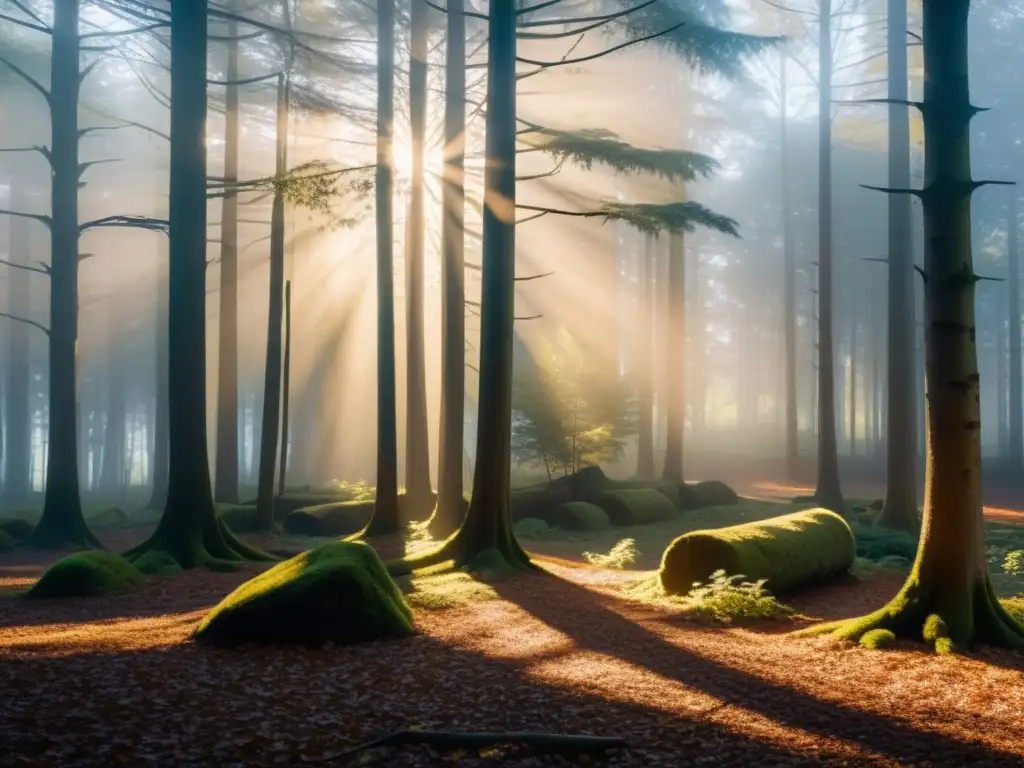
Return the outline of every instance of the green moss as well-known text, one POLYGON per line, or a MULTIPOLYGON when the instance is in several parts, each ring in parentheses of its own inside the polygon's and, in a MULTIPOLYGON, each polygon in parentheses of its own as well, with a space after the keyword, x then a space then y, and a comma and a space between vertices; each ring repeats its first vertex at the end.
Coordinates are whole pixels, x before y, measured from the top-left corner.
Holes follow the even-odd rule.
POLYGON ((87 518, 86 523, 90 529, 114 529, 123 527, 129 522, 129 517, 127 513, 116 507, 108 507, 96 511, 87 518))
POLYGON ((594 531, 607 529, 610 525, 610 521, 606 512, 595 504, 584 502, 570 502, 556 506, 552 511, 552 520, 557 527, 572 530, 594 531))
POLYGON ((1013 597, 1005 598, 1000 601, 1004 609, 1008 612, 1010 616, 1020 624, 1024 625, 1024 595, 1019 595, 1013 597))
POLYGON ((908 561, 913 561, 916 555, 917 539, 909 534, 893 530, 856 522, 851 525, 857 545, 857 556, 874 561, 879 561, 891 557, 898 557, 908 561))
POLYGON ((205 617, 195 632, 197 641, 232 646, 248 643, 318 646, 328 642, 347 644, 412 634, 411 611, 374 550, 361 542, 333 542, 283 562, 242 585, 228 596, 205 617))
POLYGON ((739 502, 738 496, 734 490, 722 481, 712 480, 706 480, 690 486, 702 502, 702 506, 725 506, 734 505, 739 502))
POLYGON ((17 540, 2 529, 0 529, 0 552, 7 551, 13 549, 17 546, 17 540))
POLYGON ((167 553, 157 550, 148 550, 131 564, 143 574, 151 575, 166 576, 174 575, 182 571, 181 565, 167 553))
POLYGON ((32 531, 35 525, 27 520, 19 518, 9 518, 0 520, 0 531, 16 541, 24 540, 32 531))
POLYGON ((882 650, 890 647, 896 643, 896 636, 892 631, 885 629, 874 629, 861 636, 859 643, 863 648, 871 650, 882 650))
POLYGON ((73 554, 54 563, 26 593, 28 598, 90 597, 106 595, 139 586, 145 582, 143 574, 133 565, 125 559, 112 553, 100 550, 73 554))
POLYGON ((695 582, 704 582, 715 571, 741 575, 752 580, 765 580, 768 588, 777 593, 826 579, 849 569, 855 560, 855 543, 850 528, 840 516, 823 509, 811 509, 762 521, 718 529, 691 532, 675 539, 665 551, 659 573, 663 588, 669 593, 686 594, 695 582))
POLYGON ((612 525, 627 526, 663 522, 675 519, 678 515, 677 509, 665 495, 652 488, 642 488, 644 489, 608 491, 598 496, 596 503, 608 516, 612 525))
POLYGON ((525 518, 515 523, 514 530, 517 537, 530 538, 540 537, 546 534, 550 529, 549 525, 543 520, 532 518, 525 518))
POLYGON ((934 644, 937 640, 949 637, 949 631, 946 623, 938 614, 931 614, 926 619, 923 626, 923 639, 930 644, 934 644))

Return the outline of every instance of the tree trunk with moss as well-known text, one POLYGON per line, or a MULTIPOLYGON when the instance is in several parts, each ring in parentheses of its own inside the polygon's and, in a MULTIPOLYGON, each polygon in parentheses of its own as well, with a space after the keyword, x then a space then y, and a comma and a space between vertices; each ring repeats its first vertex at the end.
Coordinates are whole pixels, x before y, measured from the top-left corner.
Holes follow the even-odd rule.
POLYGON ((164 552, 186 569, 201 565, 217 567, 244 559, 273 559, 236 539, 215 513, 208 459, 206 409, 206 149, 207 5, 205 0, 175 0, 170 15, 171 85, 169 224, 170 230, 168 344, 169 393, 169 468, 166 506, 158 527, 148 540, 125 554, 132 561, 151 551, 164 552))
POLYGON ((429 20, 429 8, 424 0, 412 0, 410 12, 410 130, 412 145, 412 170, 406 250, 406 327, 407 349, 406 386, 406 452, 405 473, 407 500, 414 518, 430 507, 431 489, 424 347, 424 257, 426 231, 425 224, 424 152, 426 133, 427 91, 427 63, 429 20))
POLYGON ((380 0, 377 4, 378 25, 377 80, 377 145, 376 186, 377 312, 377 372, 378 376, 376 497, 373 514, 364 534, 369 536, 392 534, 399 530, 397 467, 397 441, 393 237, 393 175, 394 97, 394 43, 395 33, 394 0, 380 0))
POLYGON ((666 406, 667 416, 665 460, 662 475, 662 479, 678 483, 683 482, 683 448, 685 413, 684 380, 685 375, 683 341, 685 337, 685 246, 682 234, 672 233, 669 238, 668 273, 667 290, 668 332, 665 338, 664 354, 666 363, 666 406))
POLYGON ((657 264, 654 255, 653 236, 647 235, 644 240, 644 251, 640 260, 640 304, 637 314, 639 331, 636 339, 639 364, 638 377, 638 405, 639 411, 637 476, 646 479, 655 478, 653 422, 653 382, 651 337, 654 329, 653 309, 654 305, 653 274, 657 264))
POLYGON ((465 335, 464 240, 465 199, 464 178, 465 154, 465 0, 449 0, 446 19, 445 164, 442 194, 442 257, 442 378, 437 507, 430 523, 430 533, 436 537, 448 535, 460 525, 464 516, 463 473, 465 398, 465 335))
MULTIPOLYGON (((274 506, 276 470, 281 410, 283 307, 285 243, 284 197, 283 187, 279 184, 275 188, 272 202, 268 315, 261 436, 258 473, 257 516, 259 527, 267 531, 274 526, 274 506)), ((276 146, 275 176, 280 180, 287 171, 287 157, 288 86, 284 74, 278 77, 277 96, 276 146)))
POLYGON ((841 513, 844 508, 839 474, 836 417, 834 331, 833 313, 832 190, 831 146, 832 76, 831 0, 822 0, 819 5, 819 149, 819 217, 818 298, 819 302, 818 325, 818 460, 817 485, 814 497, 818 505, 841 513))
POLYGON ((975 282, 971 249, 971 195, 980 184, 971 179, 969 125, 976 110, 969 102, 967 52, 969 0, 923 0, 925 91, 921 109, 924 121, 926 156, 925 184, 921 194, 925 218, 925 309, 928 428, 924 518, 916 561, 902 590, 889 604, 869 616, 814 628, 813 633, 831 632, 842 638, 857 639, 874 630, 887 630, 912 640, 922 638, 941 653, 970 647, 979 642, 1024 649, 1024 630, 1009 616, 996 597, 987 568, 981 495, 980 385, 975 337, 975 282))
POLYGON ((221 218, 218 371, 215 473, 215 500, 225 503, 237 503, 239 499, 238 379, 238 297, 237 274, 238 244, 238 196, 232 185, 238 180, 239 146, 240 135, 238 86, 230 84, 238 80, 238 58, 237 21, 229 20, 227 26, 227 57, 225 105, 224 188, 221 218))
MULTIPOLYGON (((888 203, 888 336, 887 363, 888 387, 886 488, 884 505, 878 520, 880 526, 916 533, 918 529, 916 468, 917 442, 914 351, 915 315, 913 224, 911 201, 908 195, 890 195, 888 203)), ((904 101, 908 98, 907 21, 906 0, 888 0, 888 87, 890 99, 904 101)), ((906 188, 910 187, 910 136, 909 109, 906 104, 890 103, 889 108, 889 188, 906 188)))
POLYGON ((41 519, 25 542, 29 546, 51 548, 66 546, 101 546, 85 525, 81 504, 78 459, 77 387, 78 277, 79 254, 78 185, 80 174, 78 155, 78 104, 80 81, 79 2, 55 3, 53 20, 50 92, 51 140, 49 160, 52 170, 50 295, 48 444, 44 506, 41 519))

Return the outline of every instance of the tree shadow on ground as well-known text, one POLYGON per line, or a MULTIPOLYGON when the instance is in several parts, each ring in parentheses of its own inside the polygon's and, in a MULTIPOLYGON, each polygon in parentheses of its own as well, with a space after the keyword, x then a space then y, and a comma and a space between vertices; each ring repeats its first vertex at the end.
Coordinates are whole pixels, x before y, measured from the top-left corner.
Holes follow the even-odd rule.
POLYGON ((498 594, 572 640, 580 649, 614 656, 663 677, 765 717, 777 723, 818 736, 848 741, 899 762, 928 760, 941 765, 1021 765, 1021 755, 995 751, 983 745, 961 742, 941 733, 917 729, 904 722, 831 701, 763 679, 674 645, 620 614, 615 607, 636 609, 636 605, 611 595, 599 593, 552 575, 530 575, 508 582, 493 585, 498 594), (561 595, 552 601, 551 589, 532 591, 523 583, 527 580, 549 579, 556 582, 561 595))

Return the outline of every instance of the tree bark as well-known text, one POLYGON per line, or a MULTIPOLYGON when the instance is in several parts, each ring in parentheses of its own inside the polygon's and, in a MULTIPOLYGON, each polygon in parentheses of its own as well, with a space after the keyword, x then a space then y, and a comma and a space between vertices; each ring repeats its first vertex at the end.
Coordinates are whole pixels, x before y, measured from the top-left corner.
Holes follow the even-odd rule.
POLYGON ((834 332, 833 312, 832 191, 831 144, 832 77, 831 0, 821 0, 819 7, 820 20, 819 49, 819 188, 818 329, 818 462, 817 485, 814 498, 820 506, 839 512, 844 508, 839 475, 836 421, 834 332))
MULTIPOLYGON (((274 508, 276 463, 280 436, 282 369, 282 345, 285 239, 284 202, 283 190, 280 186, 275 188, 272 205, 268 315, 261 436, 259 458, 257 504, 257 516, 259 527, 267 531, 274 526, 274 508)), ((281 74, 278 79, 276 147, 276 176, 281 179, 287 170, 288 85, 285 75, 281 74)))
POLYGON ((1009 356, 1009 383, 1008 464, 1014 470, 1019 470, 1024 460, 1024 403, 1022 399, 1021 321, 1018 194, 1015 188, 1011 187, 1009 213, 1007 225, 1008 231, 1008 269, 1009 319, 1008 334, 1009 356))
POLYGON ((851 457, 856 456, 857 452, 857 367, 858 345, 858 320, 856 316, 856 307, 855 303, 850 306, 852 313, 850 331, 850 352, 849 415, 849 450, 851 457))
POLYGON ((1005 464, 1007 455, 1009 440, 1007 425, 1008 417, 1007 386, 1006 375, 1007 371, 1006 350, 1006 323, 1000 318, 997 324, 996 341, 996 374, 997 378, 996 413, 998 444, 998 457, 1000 464, 1005 464))
POLYGON ((685 416, 683 341, 685 337, 685 246, 682 234, 669 235, 668 278, 667 284, 668 294, 667 306, 669 331, 665 339, 666 345, 664 351, 666 362, 666 414, 667 418, 665 460, 662 473, 663 480, 679 483, 683 483, 683 443, 685 416))
POLYGON ((654 251, 654 237, 646 234, 644 242, 644 251, 640 260, 640 305, 638 309, 639 331, 636 342, 639 363, 638 378, 638 458, 636 474, 639 478, 650 479, 656 476, 654 453, 653 422, 653 389, 652 350, 651 339, 654 328, 653 310, 655 303, 653 284, 656 261, 654 251))
POLYGON ((155 333, 155 393, 151 463, 151 497, 145 508, 152 510, 163 509, 166 504, 169 462, 169 359, 168 323, 169 311, 169 243, 167 239, 160 237, 157 267, 155 313, 154 323, 155 333))
POLYGON ((443 261, 442 284, 442 379, 437 509, 431 521, 430 532, 436 537, 446 536, 460 525, 465 513, 463 494, 463 468, 465 413, 465 332, 464 243, 465 197, 464 178, 465 156, 465 38, 465 0, 448 0, 446 19, 445 165, 442 195, 443 218, 442 223, 443 261))
POLYGON ((393 240, 393 202, 394 45, 395 33, 394 0, 378 0, 377 107, 376 226, 378 315, 377 320, 377 372, 378 376, 377 463, 376 496, 373 514, 364 534, 370 536, 396 533, 399 527, 397 468, 397 441, 393 240))
POLYGON ((78 159, 79 44, 79 2, 55 3, 53 17, 50 92, 52 193, 50 292, 48 456, 43 514, 35 529, 24 542, 31 547, 54 548, 69 545, 99 547, 99 543, 86 526, 82 512, 78 460, 77 386, 78 274, 78 185, 80 174, 78 159))
POLYGON ((921 538, 915 563, 902 590, 889 604, 869 616, 815 629, 854 639, 873 629, 884 628, 911 640, 923 637, 943 654, 981 642, 1024 649, 1024 630, 1002 608, 991 584, 985 555, 981 484, 980 389, 975 338, 975 282, 971 250, 971 196, 975 187, 970 174, 970 122, 976 110, 970 105, 967 72, 967 35, 969 0, 923 0, 925 87, 923 106, 926 154, 925 185, 921 194, 925 217, 925 309, 928 424, 925 502, 921 538))
MULTIPOLYGON (((30 487, 31 424, 30 378, 31 374, 30 335, 31 329, 24 323, 8 321, 7 383, 4 400, 5 418, 5 479, 2 499, 5 505, 21 505, 28 499, 30 487)), ((32 273, 27 270, 7 267, 7 307, 10 313, 19 317, 29 317, 31 310, 32 273)), ((12 216, 9 220, 9 258, 13 263, 29 265, 31 257, 30 220, 12 216)), ((11 206, 13 210, 25 210, 22 188, 16 177, 11 186, 11 206)))
POLYGON ((175 0, 170 13, 171 87, 169 225, 170 236, 168 341, 169 405, 169 468, 166 506, 158 527, 148 541, 124 554, 133 561, 150 551, 164 552, 185 568, 206 565, 214 566, 242 559, 271 559, 237 540, 217 516, 214 509, 207 442, 206 399, 206 153, 207 3, 203 0, 175 0))
POLYGON ((286 481, 288 473, 290 410, 291 341, 292 337, 291 280, 285 282, 284 293, 284 358, 282 380, 282 398, 281 431, 278 487, 283 494, 286 489, 286 481))
POLYGON ((116 306, 116 297, 108 298, 107 316, 107 355, 106 388, 107 394, 105 427, 103 435, 102 468, 98 486, 106 492, 116 494, 124 491, 125 475, 125 453, 126 409, 124 372, 122 368, 118 340, 118 330, 120 323, 116 306))
MULTIPOLYGON (((225 90, 224 198, 222 202, 220 264, 218 373, 215 472, 215 499, 224 503, 237 503, 239 499, 238 379, 238 298, 237 275, 238 240, 238 197, 233 185, 238 179, 240 130, 239 125, 239 94, 237 86, 228 84, 225 90)), ((238 60, 237 21, 229 20, 227 26, 227 56, 226 79, 230 84, 238 80, 238 60)))
POLYGON ((786 476, 792 483, 800 475, 797 388, 797 348, 796 261, 794 245, 789 157, 787 54, 780 46, 780 172, 784 274, 784 332, 785 426, 786 476))

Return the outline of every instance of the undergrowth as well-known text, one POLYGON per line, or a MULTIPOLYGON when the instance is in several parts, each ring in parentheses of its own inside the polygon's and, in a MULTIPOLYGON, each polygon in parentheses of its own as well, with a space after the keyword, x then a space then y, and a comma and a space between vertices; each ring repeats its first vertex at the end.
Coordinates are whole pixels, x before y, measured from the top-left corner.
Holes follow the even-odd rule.
POLYGON ((606 568, 622 569, 634 563, 639 553, 636 546, 635 538, 624 538, 619 541, 606 553, 582 552, 583 558, 593 565, 606 568))
POLYGON ((781 602, 764 587, 764 580, 746 581, 743 575, 728 576, 722 569, 712 574, 708 582, 695 582, 687 595, 672 595, 665 592, 656 576, 639 582, 624 593, 628 596, 643 601, 669 606, 687 614, 721 623, 730 623, 736 620, 782 619, 795 616, 794 610, 781 602))

